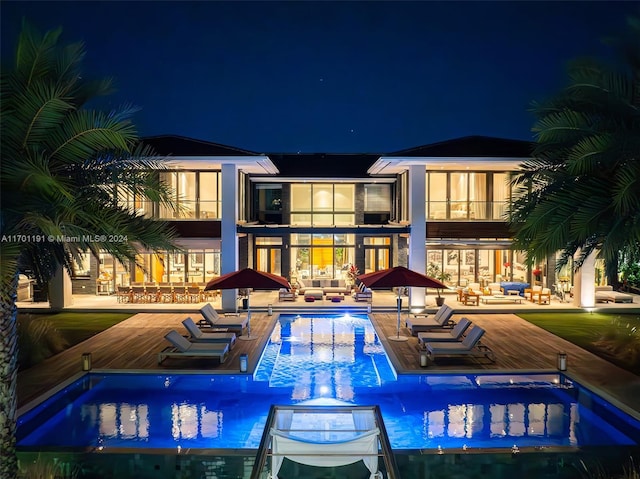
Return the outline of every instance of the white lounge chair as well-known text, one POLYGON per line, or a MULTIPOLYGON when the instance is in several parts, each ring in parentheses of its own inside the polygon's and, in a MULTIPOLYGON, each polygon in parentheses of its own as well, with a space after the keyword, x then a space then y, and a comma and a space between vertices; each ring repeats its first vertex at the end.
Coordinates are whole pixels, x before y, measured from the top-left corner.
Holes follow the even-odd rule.
POLYGON ((211 327, 211 331, 203 332, 196 324, 191 317, 188 317, 182 321, 182 323, 190 334, 189 341, 194 342, 225 343, 229 345, 229 349, 234 347, 236 340, 236 334, 232 332, 227 332, 226 329, 215 330, 211 327))
POLYGON ((629 303, 633 303, 633 297, 632 295, 616 291, 615 292, 610 284, 606 286, 595 286, 595 298, 596 302, 600 302, 629 303))
POLYGON ((242 335, 248 324, 248 317, 238 315, 220 316, 210 303, 208 303, 199 310, 204 319, 200 324, 199 324, 216 328, 225 328, 236 333, 238 335, 242 335))
POLYGON ((425 343, 428 358, 433 361, 436 356, 457 356, 486 357, 494 362, 495 358, 493 351, 489 347, 480 344, 480 338, 484 335, 485 330, 475 325, 462 341, 454 342, 431 342, 425 343))
POLYGON ((437 330, 428 332, 418 332, 418 344, 424 349, 427 342, 453 342, 461 340, 462 336, 472 323, 467 317, 463 317, 453 329, 446 329, 441 331, 437 330))
POLYGON ((420 316, 406 319, 406 327, 411 330, 412 335, 416 336, 420 332, 430 331, 436 329, 446 328, 454 326, 454 322, 450 319, 453 314, 453 309, 445 304, 439 308, 435 315, 426 317, 420 316))
POLYGON ((194 343, 181 336, 177 331, 173 330, 165 335, 165 339, 173 345, 168 347, 158 354, 158 364, 162 363, 167 357, 178 358, 214 358, 218 359, 220 363, 224 363, 229 353, 229 345, 220 343, 194 343))

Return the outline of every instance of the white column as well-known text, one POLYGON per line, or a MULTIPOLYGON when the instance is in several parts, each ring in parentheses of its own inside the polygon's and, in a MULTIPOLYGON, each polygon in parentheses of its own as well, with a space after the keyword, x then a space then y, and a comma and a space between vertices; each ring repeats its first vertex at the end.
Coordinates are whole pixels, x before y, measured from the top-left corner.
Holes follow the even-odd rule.
MULTIPOLYGON (((411 226, 408 251, 408 268, 417 272, 426 273, 426 249, 425 245, 426 239, 426 170, 424 165, 411 165, 409 168, 409 192, 410 218, 411 226)), ((425 305, 425 288, 411 288, 410 297, 410 308, 423 309, 425 305)))
POLYGON ((51 309, 55 311, 59 311, 73 304, 72 293, 72 284, 70 276, 65 268, 59 266, 54 275, 48 283, 49 304, 51 309))
POLYGON ((595 268, 596 254, 594 253, 588 256, 582 265, 582 267, 574 273, 574 281, 573 285, 574 289, 573 304, 576 306, 584 308, 591 308, 595 307, 595 268))
MULTIPOLYGON (((238 270, 239 260, 237 230, 238 214, 238 167, 234 164, 222 164, 222 210, 221 233, 221 275, 238 270)), ((222 308, 225 311, 235 311, 237 304, 236 290, 221 290, 222 308)))

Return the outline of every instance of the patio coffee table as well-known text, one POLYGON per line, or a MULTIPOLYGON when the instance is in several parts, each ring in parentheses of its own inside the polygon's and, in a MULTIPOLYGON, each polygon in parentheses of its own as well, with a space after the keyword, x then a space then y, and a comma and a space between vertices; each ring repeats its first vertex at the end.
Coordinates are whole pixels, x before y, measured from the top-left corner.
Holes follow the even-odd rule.
POLYGON ((479 299, 485 304, 494 303, 517 303, 522 304, 522 297, 514 295, 494 295, 492 296, 483 296, 479 299))

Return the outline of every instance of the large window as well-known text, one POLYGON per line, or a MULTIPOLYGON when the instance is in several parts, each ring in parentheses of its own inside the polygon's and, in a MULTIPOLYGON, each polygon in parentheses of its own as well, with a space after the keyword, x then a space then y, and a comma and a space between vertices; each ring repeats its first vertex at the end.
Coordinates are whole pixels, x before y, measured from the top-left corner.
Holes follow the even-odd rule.
POLYGON ((481 248, 458 248, 442 249, 429 247, 427 251, 427 268, 432 263, 451 276, 449 284, 465 286, 470 283, 479 283, 484 286, 490 282, 511 281, 526 281, 526 268, 524 255, 507 249, 489 249, 485 246, 481 248))
POLYGON ((183 218, 188 219, 199 218, 208 219, 212 218, 217 219, 221 217, 221 188, 220 184, 221 178, 220 172, 168 172, 160 173, 162 181, 174 191, 174 199, 178 205, 177 211, 173 211, 165 206, 160 205, 159 216, 163 219, 183 218))
POLYGON ((198 283, 205 283, 220 273, 220 251, 209 249, 205 250, 189 250, 185 253, 143 254, 139 255, 138 259, 144 267, 137 267, 134 276, 134 282, 145 282, 198 283))
POLYGON ((364 184, 364 224, 386 224, 391 218, 392 205, 391 192, 391 184, 364 184))
POLYGON ((458 221, 481 220, 502 220, 510 197, 506 173, 461 172, 427 172, 426 185, 427 217, 432 220, 451 220, 458 221))
POLYGON ((266 223, 274 223, 278 224, 282 223, 282 184, 265 183, 263 184, 256 184, 254 189, 253 200, 254 205, 253 209, 255 217, 259 222, 266 223))
POLYGON ((117 188, 118 204, 125 207, 130 211, 146 217, 154 217, 154 206, 153 202, 144 200, 141 196, 124 190, 121 188, 117 188))
POLYGON ((355 263, 355 234, 291 234, 291 254, 293 275, 302 280, 317 278, 344 279, 347 270, 350 265, 355 263))
POLYGON ((340 226, 349 226, 355 223, 355 186, 351 184, 346 185, 342 184, 291 184, 291 225, 340 226))

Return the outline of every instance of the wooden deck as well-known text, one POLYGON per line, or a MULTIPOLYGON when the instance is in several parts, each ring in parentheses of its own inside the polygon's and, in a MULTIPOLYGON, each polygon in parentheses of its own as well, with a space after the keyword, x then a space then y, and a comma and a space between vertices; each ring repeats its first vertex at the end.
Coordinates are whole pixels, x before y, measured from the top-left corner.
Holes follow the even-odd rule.
MULTIPOLYGON (((568 373, 576 379, 609 395, 636 411, 640 411, 640 378, 509 313, 465 314, 472 322, 487 330, 482 342, 491 348, 497 357, 495 362, 470 358, 442 358, 424 368, 420 368, 420 357, 417 347, 417 338, 412 337, 406 342, 388 341, 388 337, 396 334, 397 313, 374 313, 370 315, 380 338, 398 373, 415 372, 427 374, 458 371, 465 372, 555 370, 557 352, 564 351, 568 354, 568 373)), ((186 313, 159 313, 147 312, 138 314, 18 375, 18 402, 20 408, 44 393, 80 372, 82 353, 92 352, 93 370, 126 370, 239 373, 240 354, 248 353, 250 373, 254 369, 278 315, 269 316, 264 312, 252 312, 251 336, 256 338, 248 341, 239 340, 223 365, 212 359, 167 358, 161 366, 157 364, 158 353, 168 344, 163 337, 170 329, 185 332, 181 322, 186 313)), ((200 318, 199 313, 190 313, 196 323, 200 318)), ((402 316, 402 334, 411 335, 405 328, 402 316)), ((458 319, 463 315, 457 314, 453 319, 458 319)))

